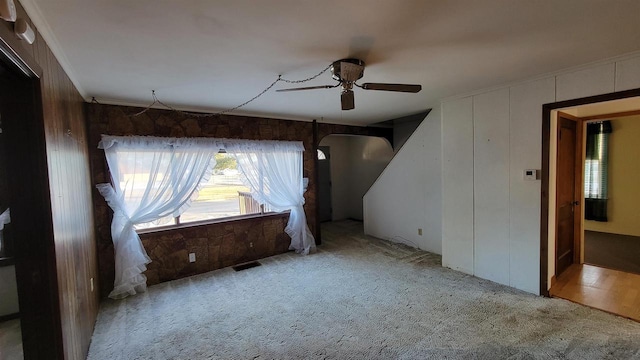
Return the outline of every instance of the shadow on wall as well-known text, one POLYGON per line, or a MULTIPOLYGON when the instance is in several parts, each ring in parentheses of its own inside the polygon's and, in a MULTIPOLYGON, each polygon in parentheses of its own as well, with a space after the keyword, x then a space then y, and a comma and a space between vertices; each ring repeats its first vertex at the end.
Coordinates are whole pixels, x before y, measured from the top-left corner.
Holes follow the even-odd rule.
POLYGON ((391 160, 394 154, 393 149, 387 140, 379 137, 344 135, 331 135, 321 139, 320 146, 329 148, 330 189, 319 196, 320 208, 328 206, 332 209, 330 220, 335 221, 347 219, 363 220, 363 197, 391 160))

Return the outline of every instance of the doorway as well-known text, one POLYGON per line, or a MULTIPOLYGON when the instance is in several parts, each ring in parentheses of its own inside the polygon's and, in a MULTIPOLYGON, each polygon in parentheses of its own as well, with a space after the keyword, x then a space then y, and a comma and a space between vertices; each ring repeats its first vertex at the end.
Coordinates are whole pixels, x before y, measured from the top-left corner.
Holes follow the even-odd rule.
POLYGON ((16 218, 15 208, 12 204, 16 202, 16 198, 11 196, 13 187, 10 181, 10 174, 15 173, 11 159, 19 155, 11 151, 11 138, 13 134, 12 127, 19 121, 22 105, 29 95, 29 86, 20 75, 15 72, 6 64, 0 62, 0 229, 0 327, 2 331, 0 335, 0 353, 3 358, 16 359, 23 359, 23 346, 24 328, 21 314, 20 299, 18 288, 19 270, 23 259, 20 244, 16 242, 16 233, 11 230, 16 218))
POLYGON ((330 159, 331 157, 330 146, 319 146, 317 151, 318 169, 319 204, 320 208, 319 214, 320 222, 325 222, 332 221, 332 195, 331 168, 330 159))
POLYGON ((619 116, 612 114, 603 119, 588 120, 586 125, 588 129, 585 164, 585 202, 584 227, 584 263, 634 274, 640 274, 640 202, 640 192, 637 185, 637 177, 640 172, 640 144, 637 140, 640 136, 640 110, 636 114, 630 113, 619 116))
MULTIPOLYGON (((545 276, 549 278, 547 295, 562 298, 640 321, 640 275, 615 269, 600 262, 593 264, 593 241, 590 230, 624 228, 625 213, 630 209, 611 211, 607 220, 607 209, 613 210, 612 203, 622 203, 633 194, 621 195, 623 181, 614 185, 619 192, 614 198, 607 190, 612 184, 607 182, 608 166, 607 156, 608 140, 613 120, 640 114, 640 91, 634 90, 621 93, 546 105, 545 110, 549 110, 549 128, 543 130, 543 135, 558 135, 543 138, 543 152, 547 151, 543 163, 543 185, 549 192, 543 191, 543 200, 550 201, 546 210, 543 202, 543 214, 548 210, 548 239, 542 238, 541 248, 544 249, 544 241, 548 241, 549 256, 549 263, 541 265, 541 284, 545 276), (613 213, 617 214, 615 222, 610 220, 613 213)), ((635 164, 637 158, 628 146, 640 148, 636 140, 640 133, 640 125, 636 134, 627 134, 632 139, 626 149, 618 150, 617 162, 627 160, 635 164)), ((612 237, 607 237, 607 242, 596 251, 603 253, 612 251, 612 237)), ((636 227, 637 217, 627 223, 624 232, 636 227)), ((627 188, 640 195, 633 184, 627 188)), ((626 177, 617 172, 615 177, 619 180, 626 177)), ((635 201, 630 203, 638 209, 635 201)))
POLYGON ((388 141, 383 138, 371 136, 331 134, 321 139, 318 148, 318 155, 326 158, 318 160, 319 218, 323 221, 355 220, 359 222, 363 221, 363 197, 390 161, 394 154, 393 149, 388 141))
MULTIPOLYGON (((13 237, 11 231, 10 191, 9 180, 9 153, 7 134, 4 130, 3 117, 8 109, 7 103, 10 99, 4 90, 0 88, 0 222, 0 359, 23 359, 20 312, 16 273, 16 255, 13 237)), ((12 74, 0 63, 0 87, 4 88, 12 74)))

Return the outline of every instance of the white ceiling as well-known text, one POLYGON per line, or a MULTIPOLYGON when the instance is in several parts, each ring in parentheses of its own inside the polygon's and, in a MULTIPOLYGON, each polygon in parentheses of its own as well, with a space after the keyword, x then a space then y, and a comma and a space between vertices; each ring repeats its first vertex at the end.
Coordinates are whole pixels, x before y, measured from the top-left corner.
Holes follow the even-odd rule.
MULTIPOLYGON (((594 61, 640 50, 640 1, 636 0, 446 0, 389 1, 383 0, 304 1, 300 0, 235 0, 221 1, 199 0, 21 0, 25 7, 56 53, 85 98, 96 97, 100 102, 147 105, 151 102, 151 90, 155 89, 160 100, 183 109, 218 111, 233 107, 255 96, 282 74, 285 78, 298 79, 313 76, 336 59, 356 56, 367 63, 363 82, 417 83, 424 87, 418 95, 355 89, 356 110, 340 111, 339 88, 277 94, 274 89, 288 87, 282 83, 236 113, 294 119, 355 124, 369 124, 415 113, 437 105, 440 99, 458 94, 508 83, 594 61)), ((329 72, 301 86, 333 84, 329 72)))

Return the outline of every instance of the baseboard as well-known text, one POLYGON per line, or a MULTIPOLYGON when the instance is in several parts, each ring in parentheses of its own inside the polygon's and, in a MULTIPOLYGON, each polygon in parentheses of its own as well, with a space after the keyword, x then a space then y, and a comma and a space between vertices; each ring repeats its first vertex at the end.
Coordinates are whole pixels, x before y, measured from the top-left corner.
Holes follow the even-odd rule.
POLYGON ((4 315, 0 315, 0 322, 3 322, 20 318, 20 313, 18 312, 16 313, 15 313, 4 315))

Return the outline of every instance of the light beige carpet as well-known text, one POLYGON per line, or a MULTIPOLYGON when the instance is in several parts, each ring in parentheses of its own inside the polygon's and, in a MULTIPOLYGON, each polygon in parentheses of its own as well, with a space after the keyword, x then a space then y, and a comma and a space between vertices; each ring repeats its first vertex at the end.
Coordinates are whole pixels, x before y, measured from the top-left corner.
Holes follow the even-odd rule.
POLYGON ((150 287, 149 292, 118 301, 107 301, 102 304, 91 345, 88 359, 472 359, 640 359, 640 324, 562 300, 538 297, 440 267, 440 256, 362 235, 361 223, 346 221, 323 226, 323 244, 317 253, 305 257, 292 254, 285 254, 262 260, 262 266, 236 272, 229 268, 150 287))

